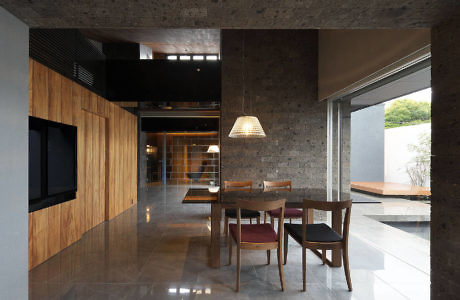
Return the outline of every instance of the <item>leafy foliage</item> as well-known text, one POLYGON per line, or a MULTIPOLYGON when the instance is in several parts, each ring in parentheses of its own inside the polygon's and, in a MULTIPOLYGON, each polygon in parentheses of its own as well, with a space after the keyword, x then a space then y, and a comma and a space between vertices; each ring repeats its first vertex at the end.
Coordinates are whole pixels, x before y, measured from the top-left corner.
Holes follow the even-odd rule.
POLYGON ((406 165, 406 171, 410 178, 412 185, 417 186, 424 186, 427 179, 430 175, 431 151, 431 135, 426 133, 419 136, 417 144, 409 144, 407 149, 411 152, 417 153, 413 160, 406 165))
POLYGON ((431 122, 431 103, 427 102, 420 102, 408 99, 403 99, 393 102, 385 111, 385 128, 390 128, 413 125, 431 122))

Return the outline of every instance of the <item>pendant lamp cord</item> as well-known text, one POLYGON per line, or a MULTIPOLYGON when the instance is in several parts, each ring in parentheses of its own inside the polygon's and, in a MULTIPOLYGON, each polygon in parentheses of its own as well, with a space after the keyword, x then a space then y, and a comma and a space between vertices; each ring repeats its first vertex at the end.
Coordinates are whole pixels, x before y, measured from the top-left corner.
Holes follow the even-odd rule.
POLYGON ((245 101, 245 31, 243 30, 242 49, 242 73, 243 89, 242 108, 242 112, 244 116, 245 114, 245 105, 244 107, 245 101))

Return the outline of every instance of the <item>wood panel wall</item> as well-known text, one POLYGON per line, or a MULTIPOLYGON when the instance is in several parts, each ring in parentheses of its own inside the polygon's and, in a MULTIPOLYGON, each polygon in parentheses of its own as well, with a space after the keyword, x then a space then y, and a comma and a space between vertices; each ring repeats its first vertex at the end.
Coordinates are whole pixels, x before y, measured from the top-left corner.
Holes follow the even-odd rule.
POLYGON ((76 199, 57 205, 29 213, 29 268, 31 269, 79 239, 87 231, 106 220, 110 220, 137 202, 137 117, 76 83, 31 59, 29 63, 29 115, 57 122, 73 125, 77 127, 78 150, 77 156, 78 181, 76 199))

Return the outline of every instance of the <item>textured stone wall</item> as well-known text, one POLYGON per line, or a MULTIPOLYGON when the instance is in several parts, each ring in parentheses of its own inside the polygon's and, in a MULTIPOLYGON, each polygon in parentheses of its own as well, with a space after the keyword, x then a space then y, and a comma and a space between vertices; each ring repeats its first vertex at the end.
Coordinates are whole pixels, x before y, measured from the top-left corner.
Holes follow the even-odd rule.
POLYGON ((67 1, 65 5, 57 5, 55 0, 28 1, 22 0, 0 0, 1 5, 32 27, 57 28, 137 28, 293 28, 297 29, 308 28, 414 28, 429 27, 458 5, 458 0, 436 0, 424 1, 402 0, 369 1, 345 0, 324 0, 320 1, 304 0, 275 1, 185 0, 172 1, 168 0, 144 1, 135 0, 113 1, 101 0, 67 1))
POLYGON ((292 180, 294 187, 326 188, 327 103, 317 101, 317 51, 318 35, 316 30, 222 30, 222 78, 221 129, 221 180, 253 180, 254 187, 262 186, 263 180, 292 180), (242 39, 245 35, 245 51, 246 113, 258 117, 267 135, 265 139, 231 139, 228 135, 237 117, 242 114, 242 39))
POLYGON ((437 26, 432 29, 432 149, 431 180, 432 200, 431 233, 431 299, 458 299, 460 292, 460 261, 459 257, 460 249, 460 14, 455 17, 437 26))

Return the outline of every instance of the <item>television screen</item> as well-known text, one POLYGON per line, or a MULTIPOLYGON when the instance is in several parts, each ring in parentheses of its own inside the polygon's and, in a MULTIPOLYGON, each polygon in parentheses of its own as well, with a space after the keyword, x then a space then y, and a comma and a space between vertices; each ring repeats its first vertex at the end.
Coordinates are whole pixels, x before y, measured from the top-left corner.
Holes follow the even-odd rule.
POLYGON ((31 212, 54 205, 76 198, 77 184, 77 127, 59 123, 33 117, 29 117, 29 212, 31 212))
POLYGON ((42 170, 41 165, 41 128, 40 123, 33 119, 31 119, 29 125, 29 199, 37 199, 41 197, 41 174, 42 170))
POLYGON ((48 125, 47 158, 47 166, 48 174, 47 179, 48 195, 53 195, 75 189, 76 180, 75 179, 75 152, 76 128, 72 126, 58 125, 48 125))

